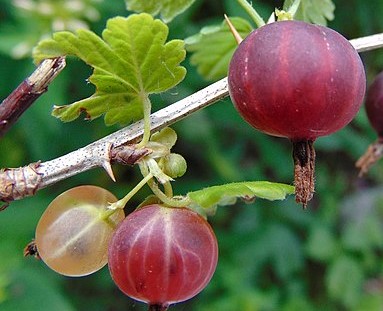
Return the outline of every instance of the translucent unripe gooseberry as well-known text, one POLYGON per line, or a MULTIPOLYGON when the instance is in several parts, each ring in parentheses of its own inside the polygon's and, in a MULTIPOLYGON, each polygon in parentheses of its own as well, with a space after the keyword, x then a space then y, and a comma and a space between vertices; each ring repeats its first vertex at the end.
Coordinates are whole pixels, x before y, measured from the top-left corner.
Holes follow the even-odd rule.
POLYGON ((317 137, 328 135, 342 128, 350 122, 359 110, 363 100, 366 85, 364 67, 358 54, 351 44, 341 35, 332 29, 299 21, 282 21, 268 24, 252 32, 238 47, 234 54, 229 67, 228 80, 229 92, 234 105, 245 120, 255 128, 270 135, 289 138, 293 143, 295 170, 296 200, 305 206, 311 198, 314 191, 314 169, 315 155, 313 143, 317 137))
POLYGON ((109 247, 109 267, 112 278, 122 292, 134 299, 149 304, 151 310, 166 310, 170 304, 187 300, 198 294, 210 281, 217 265, 218 253, 217 241, 211 227, 203 217, 187 208, 169 208, 157 204, 153 204, 139 209, 127 216, 114 234, 109 247))
POLYGON ((35 240, 38 252, 41 258, 50 268, 59 273, 68 276, 82 276, 90 274, 102 268, 107 262, 107 256, 108 244, 117 226, 124 218, 124 214, 123 210, 116 210, 113 214, 108 208, 109 204, 117 201, 116 197, 108 191, 100 187, 88 185, 84 185, 70 189, 56 197, 50 204, 44 212, 40 219, 36 228, 36 233, 35 240))

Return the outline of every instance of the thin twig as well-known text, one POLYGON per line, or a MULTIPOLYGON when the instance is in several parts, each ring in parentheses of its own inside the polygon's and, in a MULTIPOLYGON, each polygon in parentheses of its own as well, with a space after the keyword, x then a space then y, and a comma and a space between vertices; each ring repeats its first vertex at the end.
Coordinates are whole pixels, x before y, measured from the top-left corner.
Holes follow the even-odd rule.
MULTIPOLYGON (((143 122, 139 121, 131 125, 109 135, 84 147, 60 157, 46 162, 37 162, 21 168, 7 168, 0 171, 0 201, 8 202, 32 195, 38 190, 70 177, 91 169, 98 167, 103 167, 112 178, 114 178, 111 168, 110 163, 115 161, 133 164, 131 159, 137 161, 151 150, 135 149, 135 142, 143 136, 143 122)), ((226 78, 225 78, 196 93, 193 94, 186 98, 151 115, 151 126, 152 132, 157 131, 184 118, 192 113, 205 107, 228 95, 226 78)))
MULTIPOLYGON (((118 148, 133 148, 125 145, 134 144, 137 140, 141 138, 143 133, 143 124, 141 120, 135 123, 111 134, 82 148, 55 159, 49 161, 30 164, 24 167, 15 169, 4 169, 0 171, 0 201, 8 202, 34 194, 38 190, 75 175, 97 167, 104 167, 111 176, 111 171, 110 164, 114 159, 110 156, 115 153, 118 148)), ((167 107, 156 112, 151 115, 151 130, 154 132, 179 121, 196 111, 201 109, 228 96, 227 78, 224 78, 219 81, 167 107)), ((366 51, 383 47, 383 34, 379 34, 352 40, 350 41, 359 52, 366 51)), ((134 157, 140 158, 133 152, 134 157)))
MULTIPOLYGON (((142 137, 144 128, 142 120, 113 133, 87 146, 50 161, 40 163, 37 172, 42 175, 40 189, 72 176, 96 167, 105 167, 110 160, 110 153, 117 148, 127 144, 132 144, 142 137)), ((222 79, 206 88, 151 115, 151 131, 155 132, 186 117, 195 111, 199 110, 218 100, 227 96, 227 84, 226 79, 222 79)))
POLYGON ((6 132, 31 105, 40 95, 47 91, 48 86, 53 80, 65 67, 65 57, 59 57, 57 58, 44 60, 29 77, 22 82, 0 105, 0 137, 2 137, 6 132))
POLYGON ((359 38, 350 40, 350 42, 358 52, 364 52, 376 49, 382 48, 383 46, 383 33, 378 33, 380 34, 376 34, 359 38))

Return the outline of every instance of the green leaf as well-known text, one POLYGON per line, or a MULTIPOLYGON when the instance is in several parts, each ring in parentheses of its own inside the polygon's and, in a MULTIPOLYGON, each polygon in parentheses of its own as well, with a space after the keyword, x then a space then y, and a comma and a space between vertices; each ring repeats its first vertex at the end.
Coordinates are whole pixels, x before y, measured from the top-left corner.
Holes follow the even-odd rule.
POLYGON ((287 195, 294 193, 294 187, 286 184, 263 181, 255 181, 253 182, 241 182, 209 187, 204 189, 187 193, 188 197, 196 204, 204 208, 210 208, 217 205, 231 205, 236 202, 237 198, 241 198, 247 201, 251 201, 256 197, 271 200, 280 200, 285 199, 287 195))
MULTIPOLYGON (((197 70, 205 79, 212 80, 220 79, 227 75, 228 67, 233 54, 238 45, 225 20, 221 25, 215 26, 208 26, 201 29, 200 33, 186 39, 185 41, 188 52, 192 52, 193 54, 190 59, 191 64, 197 66, 197 70)), ((253 28, 250 23, 244 19, 237 17, 232 17, 230 20, 243 39, 253 30, 253 28)))
POLYGON ((167 23, 171 21, 175 17, 183 12, 193 4, 196 0, 148 0, 144 1, 140 0, 125 0, 126 4, 128 10, 138 12, 138 13, 145 12, 150 14, 154 16, 160 14, 162 20, 167 23))
MULTIPOLYGON (((332 0, 301 0, 300 4, 296 13, 294 16, 294 19, 301 20, 312 23, 322 25, 327 25, 327 20, 332 21, 334 18, 334 14, 335 6, 332 0)), ((284 4, 284 10, 288 10, 288 9, 292 4, 295 0, 286 0, 284 4)))
POLYGON ((92 32, 84 29, 75 32, 59 32, 54 34, 52 39, 43 40, 34 50, 34 58, 37 63, 44 59, 64 55, 75 55, 94 68, 93 74, 88 80, 96 86, 96 92, 88 98, 76 102, 70 105, 55 107, 52 114, 64 121, 72 121, 84 112, 89 120, 105 114, 105 123, 109 125, 116 123, 125 124, 142 118, 144 104, 149 94, 160 93, 172 88, 182 80, 186 73, 186 69, 178 64, 185 59, 184 44, 182 40, 173 40, 166 42, 168 34, 168 26, 159 20, 154 20, 149 14, 133 14, 127 18, 119 17, 109 19, 101 38, 92 32))

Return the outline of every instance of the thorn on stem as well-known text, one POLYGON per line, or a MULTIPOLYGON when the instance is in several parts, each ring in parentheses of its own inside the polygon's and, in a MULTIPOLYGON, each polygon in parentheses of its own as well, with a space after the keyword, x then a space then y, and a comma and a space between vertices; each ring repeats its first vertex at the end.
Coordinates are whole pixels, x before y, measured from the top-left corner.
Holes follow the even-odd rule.
POLYGON ((106 147, 107 150, 106 151, 103 147, 101 153, 101 160, 102 158, 101 164, 104 169, 111 179, 115 182, 117 182, 116 181, 111 165, 111 152, 113 145, 112 143, 108 143, 106 147))
POLYGON ((109 160, 105 160, 102 162, 102 166, 109 176, 115 183, 116 181, 111 165, 111 164, 109 160))
POLYGON ((225 13, 224 16, 224 17, 234 37, 238 44, 239 45, 243 40, 243 39, 238 32, 234 26, 231 22, 229 18, 225 13))
POLYGON ((4 202, 4 204, 0 206, 0 212, 5 210, 9 205, 9 202, 4 202))

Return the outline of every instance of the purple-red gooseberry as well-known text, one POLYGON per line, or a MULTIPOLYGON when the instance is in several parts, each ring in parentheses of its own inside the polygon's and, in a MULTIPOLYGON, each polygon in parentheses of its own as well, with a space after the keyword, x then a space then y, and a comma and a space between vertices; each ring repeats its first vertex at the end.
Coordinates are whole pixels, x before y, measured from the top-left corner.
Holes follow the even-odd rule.
POLYGON ((255 30, 241 42, 234 54, 229 67, 228 82, 230 95, 235 107, 246 121, 255 128, 270 135, 289 138, 292 142, 295 171, 296 201, 306 206, 314 191, 314 178, 315 154, 313 143, 317 137, 328 135, 346 126, 358 112, 362 103, 365 91, 365 74, 362 62, 356 50, 341 34, 327 27, 309 24, 301 21, 278 21, 255 30))
POLYGON ((133 299, 147 303, 150 310, 166 310, 170 304, 184 301, 193 297, 205 288, 211 279, 216 268, 218 257, 218 250, 217 241, 212 229, 206 220, 195 212, 187 208, 172 208, 154 204, 139 209, 128 215, 114 234, 109 247, 109 255, 108 262, 111 275, 114 281, 121 291, 133 299))
POLYGON ((369 121, 372 127, 376 132, 378 137, 376 141, 369 146, 365 153, 356 163, 356 167, 360 169, 360 176, 368 172, 369 168, 379 160, 383 155, 383 71, 377 75, 371 85, 369 86, 365 102, 365 108, 367 115, 369 121))

